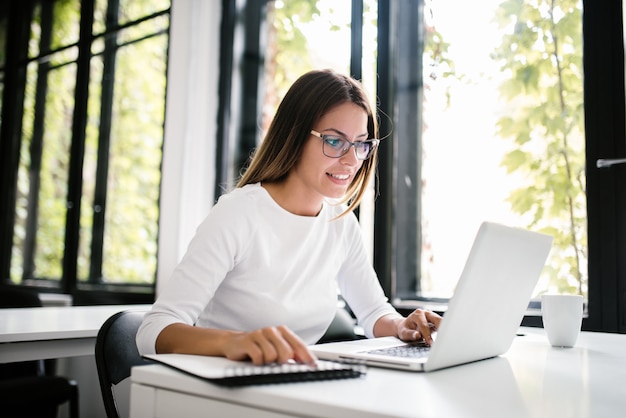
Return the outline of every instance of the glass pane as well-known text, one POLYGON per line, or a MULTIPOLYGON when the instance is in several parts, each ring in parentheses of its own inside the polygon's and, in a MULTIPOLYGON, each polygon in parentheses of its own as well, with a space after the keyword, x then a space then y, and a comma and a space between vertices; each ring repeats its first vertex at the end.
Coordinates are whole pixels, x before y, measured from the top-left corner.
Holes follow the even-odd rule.
POLYGON ((76 73, 75 65, 64 66, 49 72, 47 80, 47 93, 45 99, 46 108, 42 136, 33 128, 35 120, 34 109, 35 92, 37 76, 37 64, 31 64, 28 68, 28 77, 24 109, 22 145, 18 175, 18 195, 16 207, 16 217, 11 268, 12 281, 19 283, 22 278, 49 279, 57 281, 61 279, 64 246, 68 175, 69 166, 73 108, 73 95, 76 73), (41 154, 36 151, 40 146, 41 154))
MULTIPOLYGON (((123 25, 171 8, 171 0, 120 0, 117 19, 118 25, 123 25)), ((100 34, 106 31, 106 20, 108 4, 108 0, 96 0, 94 12, 94 34, 100 34)))
POLYGON ((162 15, 129 27, 119 32, 118 44, 123 44, 137 40, 150 35, 167 31, 169 24, 169 15, 162 15))
POLYGON ((479 225, 484 219, 547 233, 555 237, 551 255, 533 296, 549 291, 587 294, 587 255, 582 75, 582 3, 576 0, 569 0, 556 3, 545 0, 518 2, 490 0, 481 3, 480 8, 471 2, 457 0, 444 3, 428 1, 425 15, 427 38, 424 59, 424 96, 423 169, 421 275, 422 296, 449 297, 452 293, 479 225))
MULTIPOLYGON (((11 259, 10 276, 12 281, 17 284, 21 283, 25 273, 25 263, 31 264, 27 260, 27 255, 25 251, 27 224, 29 213, 29 200, 31 185, 30 173, 31 169, 31 158, 29 150, 30 149, 33 136, 34 108, 36 84, 36 73, 37 67, 34 63, 27 67, 27 78, 24 99, 24 111, 22 123, 22 137, 20 153, 20 159, 18 167, 16 201, 13 240, 11 259)), ((34 174, 38 176, 39 172, 35 169, 34 174)), ((37 189, 32 192, 36 193, 37 189)))
POLYGON ((72 120, 74 108, 74 92, 76 76, 76 65, 69 65, 51 71, 48 77, 48 89, 45 102, 46 110, 44 122, 45 129, 42 153, 41 180, 41 186, 39 194, 39 222, 37 228, 36 277, 54 278, 59 279, 62 274, 62 263, 64 251, 65 223, 72 126, 72 120))
POLYGON ((160 171, 162 155, 164 115, 165 80, 168 36, 158 36, 118 49, 115 76, 115 85, 112 126, 108 165, 107 198, 103 262, 102 270, 105 281, 118 282, 153 283, 156 271, 158 220, 159 211, 158 202, 161 175, 160 171), (149 65, 136 66, 139 57, 149 65))
POLYGON ((168 9, 170 6, 170 0, 120 0, 120 5, 118 17, 120 24, 124 24, 156 13, 168 9))
POLYGON ((93 33, 97 35, 98 34, 102 34, 106 29, 106 16, 108 0, 95 0, 94 10, 94 14, 93 33))
POLYGON ((40 53, 39 49, 40 45, 41 31, 41 4, 36 4, 33 9, 33 18, 31 22, 30 39, 28 46, 28 56, 32 58, 33 57, 37 57, 40 53))
MULTIPOLYGON (((6 63, 6 59, 5 55, 6 51, 6 45, 8 25, 8 15, 10 7, 9 2, 0 2, 0 68, 3 69, 6 63)), ((4 79, 2 75, 4 70, 0 70, 0 76, 4 79)), ((0 98, 1 101, 1 95, 0 98)))
POLYGON ((79 39, 80 25, 80 0, 58 0, 54 2, 52 35, 51 46, 52 50, 77 43, 79 39))
POLYGON ((330 0, 301 0, 285 1, 278 0, 268 3, 268 44, 265 66, 265 99, 263 121, 263 133, 267 129, 277 107, 289 87, 299 76, 312 69, 330 68, 343 73, 349 73, 350 59, 350 34, 351 6, 350 2, 338 2, 330 0))

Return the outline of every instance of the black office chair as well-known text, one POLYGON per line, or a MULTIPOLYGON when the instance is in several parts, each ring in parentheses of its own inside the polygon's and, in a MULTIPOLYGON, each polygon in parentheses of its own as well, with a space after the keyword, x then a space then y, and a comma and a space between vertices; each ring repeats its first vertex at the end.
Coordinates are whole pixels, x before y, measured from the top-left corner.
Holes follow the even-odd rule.
POLYGON ((355 340, 365 338, 355 332, 355 321, 347 310, 342 307, 338 307, 334 318, 329 327, 318 343, 324 343, 355 340))
MULTIPOLYGON (((59 405, 69 402, 69 413, 71 418, 79 418, 79 402, 78 387, 76 382, 60 376, 54 376, 54 361, 35 360, 20 362, 0 364, 0 416, 7 418, 36 417, 56 418, 59 405)), ((26 289, 10 287, 1 287, 0 292, 0 308, 11 308, 42 307, 41 301, 37 293, 26 289)))
POLYGON ((95 356, 101 391, 107 417, 112 418, 119 418, 119 411, 113 390, 114 386, 130 376, 132 366, 147 364, 151 362, 142 358, 136 346, 135 337, 138 329, 144 317, 145 311, 135 311, 129 310, 117 313, 107 319, 98 332, 95 349, 95 356))

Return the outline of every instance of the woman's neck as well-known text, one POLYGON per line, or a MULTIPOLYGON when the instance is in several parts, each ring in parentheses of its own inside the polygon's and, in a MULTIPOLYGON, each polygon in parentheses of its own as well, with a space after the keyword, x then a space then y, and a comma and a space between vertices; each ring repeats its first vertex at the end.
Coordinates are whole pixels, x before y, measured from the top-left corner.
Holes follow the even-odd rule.
POLYGON ((263 182, 261 185, 270 195, 277 204, 285 210, 295 215, 302 216, 317 216, 321 210, 323 205, 323 198, 314 198, 302 192, 303 188, 291 187, 288 180, 278 182, 263 182))

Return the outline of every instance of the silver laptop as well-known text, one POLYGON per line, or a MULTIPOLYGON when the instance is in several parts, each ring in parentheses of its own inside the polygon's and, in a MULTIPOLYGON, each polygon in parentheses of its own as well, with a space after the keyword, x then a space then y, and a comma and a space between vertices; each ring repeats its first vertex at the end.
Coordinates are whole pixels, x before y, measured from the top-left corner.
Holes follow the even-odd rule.
POLYGON ((386 337, 315 345, 308 347, 321 359, 362 362, 368 365, 417 371, 431 371, 497 356, 506 352, 515 337, 524 315, 534 288, 544 266, 552 244, 552 236, 488 222, 484 222, 480 227, 457 285, 432 346, 427 348, 413 347, 420 344, 407 344, 394 337, 386 337))

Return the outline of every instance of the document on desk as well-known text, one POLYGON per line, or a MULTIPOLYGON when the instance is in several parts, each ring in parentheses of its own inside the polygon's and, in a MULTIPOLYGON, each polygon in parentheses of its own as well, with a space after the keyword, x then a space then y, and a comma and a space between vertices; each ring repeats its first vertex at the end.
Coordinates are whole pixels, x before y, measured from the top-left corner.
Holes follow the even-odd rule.
POLYGON ((221 357, 181 354, 156 354, 143 357, 168 366, 196 377, 204 379, 223 386, 241 386, 278 383, 286 383, 306 381, 357 378, 363 376, 366 372, 366 366, 359 364, 347 364, 331 361, 319 360, 314 366, 306 364, 291 362, 283 364, 273 364, 258 366, 250 362, 236 361, 221 357))

